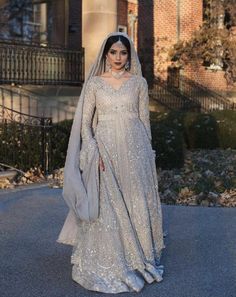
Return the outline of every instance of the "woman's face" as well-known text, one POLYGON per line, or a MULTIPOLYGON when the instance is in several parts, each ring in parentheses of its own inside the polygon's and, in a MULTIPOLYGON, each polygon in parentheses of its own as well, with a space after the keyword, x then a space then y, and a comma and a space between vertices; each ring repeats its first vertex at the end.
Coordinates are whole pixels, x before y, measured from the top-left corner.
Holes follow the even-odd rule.
POLYGON ((115 43, 114 43, 109 50, 106 56, 109 63, 110 63, 112 71, 113 70, 120 70, 124 68, 128 60, 128 53, 127 48, 122 44, 123 43, 119 41, 115 43))

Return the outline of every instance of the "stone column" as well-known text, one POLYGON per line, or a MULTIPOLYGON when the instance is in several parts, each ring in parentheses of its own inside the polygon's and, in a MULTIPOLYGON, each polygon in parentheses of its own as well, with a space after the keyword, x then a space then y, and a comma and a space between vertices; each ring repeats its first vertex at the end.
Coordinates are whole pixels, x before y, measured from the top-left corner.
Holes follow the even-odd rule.
POLYGON ((87 76, 89 70, 97 54, 103 40, 107 35, 111 32, 117 31, 117 0, 83 0, 82 11, 82 45, 85 49, 85 76, 87 76))
POLYGON ((41 3, 40 8, 40 25, 41 23, 40 30, 40 43, 42 44, 47 42, 47 34, 46 36, 47 32, 47 4, 45 3, 41 3))

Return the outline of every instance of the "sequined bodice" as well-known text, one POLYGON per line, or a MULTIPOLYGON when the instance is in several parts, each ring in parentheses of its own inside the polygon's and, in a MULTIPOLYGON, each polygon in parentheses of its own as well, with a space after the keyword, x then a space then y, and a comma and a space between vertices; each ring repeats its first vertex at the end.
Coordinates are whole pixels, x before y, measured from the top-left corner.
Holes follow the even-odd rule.
POLYGON ((115 112, 138 112, 138 90, 135 86, 137 83, 137 76, 133 76, 127 80, 121 85, 119 89, 113 88, 110 84, 100 77, 95 78, 95 83, 97 84, 96 99, 96 106, 98 110, 98 118, 100 114, 101 115, 108 114, 115 112))
POLYGON ((146 80, 142 77, 134 75, 127 79, 117 90, 101 77, 96 76, 91 79, 86 89, 86 97, 90 99, 85 101, 83 112, 83 124, 82 135, 83 139, 92 138, 91 131, 91 119, 95 108, 97 109, 98 115, 98 121, 103 120, 113 120, 120 117, 128 119, 129 118, 139 118, 144 125, 149 138, 151 141, 151 135, 149 115, 149 105, 148 88, 146 80))

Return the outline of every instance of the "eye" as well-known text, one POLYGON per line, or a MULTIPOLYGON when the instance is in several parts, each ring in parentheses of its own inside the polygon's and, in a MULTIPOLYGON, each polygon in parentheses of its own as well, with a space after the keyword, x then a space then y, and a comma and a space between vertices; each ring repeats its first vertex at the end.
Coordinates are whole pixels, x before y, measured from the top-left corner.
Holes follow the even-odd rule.
POLYGON ((110 50, 109 53, 111 54, 115 54, 117 52, 114 50, 110 50))
POLYGON ((122 56, 123 55, 127 55, 129 53, 126 51, 121 51, 122 56))

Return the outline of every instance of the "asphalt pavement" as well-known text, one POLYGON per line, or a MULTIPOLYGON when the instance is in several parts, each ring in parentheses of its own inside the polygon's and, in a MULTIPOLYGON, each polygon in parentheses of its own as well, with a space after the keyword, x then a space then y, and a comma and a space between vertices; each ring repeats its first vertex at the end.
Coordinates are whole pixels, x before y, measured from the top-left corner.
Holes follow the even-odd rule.
MULTIPOLYGON (((71 279, 71 268, 70 259, 72 247, 57 243, 56 240, 62 226, 68 210, 61 195, 61 189, 52 189, 45 187, 35 188, 16 191, 0 191, 0 297, 82 297, 115 296, 111 294, 104 294, 88 291, 80 286, 71 279)), ((236 208, 171 206, 163 205, 164 229, 169 232, 165 240, 166 248, 163 252, 161 264, 165 266, 164 280, 160 283, 147 284, 140 293, 121 293, 116 296, 123 297, 130 296, 151 297, 236 297, 236 208)))

